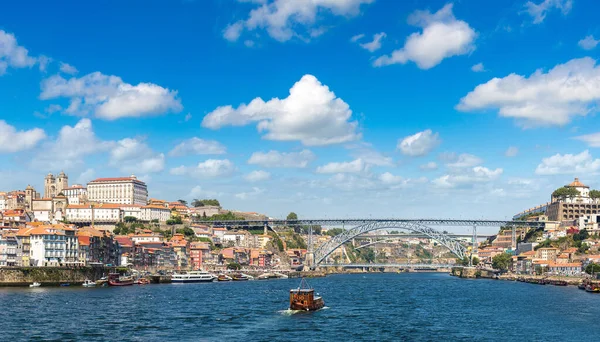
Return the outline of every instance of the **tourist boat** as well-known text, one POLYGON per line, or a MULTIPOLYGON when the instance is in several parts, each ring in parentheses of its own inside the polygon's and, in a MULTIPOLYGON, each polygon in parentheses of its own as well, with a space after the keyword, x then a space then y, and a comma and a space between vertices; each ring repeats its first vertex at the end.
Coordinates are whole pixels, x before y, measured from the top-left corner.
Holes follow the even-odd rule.
POLYGON ((82 286, 87 287, 94 287, 96 286, 96 282, 92 281, 88 279, 86 279, 82 285, 82 286))
POLYGON ((578 285, 578 289, 583 290, 587 289, 586 288, 586 283, 585 281, 581 281, 578 285))
POLYGON ((142 285, 150 284, 150 280, 149 280, 145 278, 140 278, 135 281, 135 284, 142 285))
POLYGON ((596 293, 600 292, 600 286, 593 284, 587 284, 585 289, 587 292, 591 292, 596 293))
POLYGON ((118 273, 110 273, 108 277, 108 284, 111 286, 128 286, 133 285, 134 281, 132 277, 130 276, 122 276, 118 273))
POLYGON ((232 275, 232 280, 235 281, 246 281, 254 278, 248 275, 239 273, 240 274, 236 274, 232 275))
POLYGON ((30 288, 39 287, 41 286, 41 283, 37 282, 35 282, 29 285, 30 288))
POLYGON ((232 281, 232 278, 224 274, 220 274, 217 278, 217 281, 232 281))
POLYGON ((553 282, 552 280, 552 285, 559 286, 566 286, 568 285, 567 281, 561 280, 554 280, 553 282))
POLYGON ((190 271, 185 273, 181 274, 176 273, 172 275, 171 281, 174 283, 189 283, 208 282, 212 282, 215 278, 215 276, 207 272, 203 271, 190 271))
POLYGON ((322 298, 314 295, 314 289, 310 287, 303 277, 300 284, 300 286, 296 289, 290 289, 290 310, 315 311, 320 309, 324 307, 324 302, 322 298))

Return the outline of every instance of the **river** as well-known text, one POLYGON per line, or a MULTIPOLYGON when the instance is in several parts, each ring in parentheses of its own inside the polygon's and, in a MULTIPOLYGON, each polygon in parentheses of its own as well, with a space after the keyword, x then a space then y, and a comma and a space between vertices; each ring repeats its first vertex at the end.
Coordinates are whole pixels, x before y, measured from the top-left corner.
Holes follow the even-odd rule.
POLYGON ((235 339, 253 341, 397 341, 401 340, 418 341, 485 341, 600 341, 600 294, 590 294, 573 287, 542 286, 517 282, 460 279, 439 273, 355 274, 332 275, 325 278, 309 279, 309 283, 323 296, 327 308, 313 313, 290 314, 287 310, 289 289, 299 285, 298 279, 198 284, 170 284, 107 288, 0 288, 0 335, 2 341, 39 340, 122 341, 222 341, 235 339))

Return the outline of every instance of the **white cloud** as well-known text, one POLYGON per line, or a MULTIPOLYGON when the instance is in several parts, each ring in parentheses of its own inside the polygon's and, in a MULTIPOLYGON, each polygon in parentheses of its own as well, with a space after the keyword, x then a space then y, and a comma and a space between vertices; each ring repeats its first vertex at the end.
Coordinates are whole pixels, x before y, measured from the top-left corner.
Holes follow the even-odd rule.
POLYGON ((30 56, 27 49, 22 46, 18 45, 16 38, 13 34, 0 30, 0 76, 4 74, 9 67, 14 68, 20 68, 31 67, 36 63, 36 59, 30 56))
POLYGON ((482 72, 486 71, 484 67, 483 63, 477 63, 471 67, 471 70, 474 72, 482 72))
POLYGON ((538 4, 536 4, 532 1, 528 1, 524 6, 526 8, 525 11, 527 13, 534 19, 533 22, 535 24, 539 24, 543 22, 545 18, 547 13, 551 10, 555 8, 561 10, 562 14, 565 15, 569 13, 572 7, 572 0, 545 0, 538 4))
POLYGON ((0 153, 12 153, 30 149, 34 147, 42 140, 46 137, 44 130, 39 128, 34 128, 27 130, 23 130, 19 131, 14 127, 10 125, 3 120, 0 120, 0 153))
POLYGON ((448 188, 471 187, 479 183, 484 183, 492 181, 498 178, 503 173, 503 169, 499 168, 492 170, 481 166, 477 166, 472 168, 463 170, 463 172, 456 174, 447 174, 438 178, 433 180, 432 183, 435 187, 442 188, 448 188))
POLYGON ((255 2, 259 6, 251 10, 247 19, 238 21, 227 26, 223 33, 224 38, 230 41, 237 41, 244 30, 249 31, 260 29, 265 29, 269 36, 280 42, 284 42, 296 37, 306 41, 310 38, 320 34, 326 29, 322 26, 318 26, 317 22, 327 11, 336 16, 351 17, 359 14, 361 5, 373 2, 373 0, 313 0, 309 1, 287 0, 272 0, 274 1, 255 2))
POLYGON ((365 164, 369 165, 380 166, 394 166, 394 163, 391 157, 388 157, 380 152, 373 148, 371 144, 363 142, 359 142, 361 143, 353 144, 346 147, 350 150, 350 155, 354 158, 363 160, 365 164))
POLYGON ((78 73, 78 70, 73 66, 63 62, 60 65, 60 71, 67 74, 72 75, 78 73))
POLYGON ((508 157, 514 157, 518 154, 519 150, 518 148, 514 146, 510 146, 505 152, 505 156, 508 157))
POLYGON ((264 181, 270 179, 271 175, 269 172, 261 170, 255 170, 244 176, 245 179, 250 182, 257 182, 264 181))
POLYGON ((212 140, 206 140, 195 137, 184 141, 179 144, 169 152, 169 156, 175 156, 198 155, 207 155, 214 154, 212 155, 222 154, 226 153, 226 147, 220 143, 216 141, 212 140))
POLYGON ((595 48, 600 42, 600 40, 596 40, 593 36, 594 35, 589 35, 579 41, 578 44, 580 47, 586 50, 591 50, 595 48))
POLYGON ((191 113, 187 113, 184 118, 184 121, 187 122, 192 119, 192 115, 191 113))
POLYGON ((52 58, 42 55, 40 55, 37 59, 40 72, 46 73, 48 65, 52 62, 52 58))
POLYGON ((249 199, 253 199, 257 197, 261 194, 265 192, 265 190, 261 188, 255 187, 253 187, 251 192, 244 192, 235 194, 234 196, 239 199, 244 200, 249 199))
POLYGON ((475 155, 464 153, 457 156, 455 160, 448 162, 446 166, 451 169, 459 170, 461 169, 470 168, 480 164, 484 161, 475 155))
POLYGON ((574 139, 582 141, 588 144, 588 146, 593 147, 600 147, 600 132, 598 133, 594 133, 575 137, 574 139))
POLYGON ((317 173, 331 174, 334 173, 359 173, 365 170, 366 165, 362 159, 357 159, 350 162, 332 162, 322 166, 319 166, 316 170, 317 173))
POLYGON ((587 57, 579 59, 574 59, 564 64, 559 64, 545 74, 541 69, 537 71, 528 77, 512 74, 503 78, 494 78, 486 83, 479 85, 459 101, 457 109, 464 111, 473 111, 497 108, 500 116, 515 118, 522 126, 527 127, 545 125, 566 125, 574 116, 583 116, 596 111, 596 105, 600 99, 600 67, 596 66, 595 60, 587 57))
POLYGON ((226 159, 222 160, 212 159, 208 159, 208 160, 201 162, 196 166, 189 167, 185 166, 181 166, 171 169, 170 173, 174 175, 187 175, 192 177, 203 178, 212 178, 229 176, 235 172, 235 168, 234 164, 230 161, 226 159))
POLYGON ((361 47, 371 52, 373 52, 381 48, 381 40, 386 37, 386 33, 385 32, 381 32, 373 35, 373 39, 371 42, 359 44, 361 47))
POLYGON ((97 117, 108 120, 114 120, 127 117, 139 117, 163 114, 169 112, 179 112, 183 108, 176 92, 151 83, 140 83, 136 86, 123 82, 118 76, 107 76, 97 71, 79 78, 73 77, 68 80, 59 75, 55 75, 43 80, 41 86, 42 90, 40 98, 46 100, 64 97, 70 99, 70 106, 65 112, 69 114, 84 115, 92 113, 97 117))
POLYGON ((226 125, 241 126, 254 122, 258 122, 257 128, 259 132, 265 132, 264 138, 269 140, 286 141, 299 141, 308 146, 315 146, 342 143, 360 139, 361 134, 357 132, 358 125, 357 121, 350 121, 352 114, 348 104, 338 97, 326 86, 322 84, 313 75, 304 75, 290 90, 290 95, 284 99, 274 98, 266 102, 260 98, 256 98, 248 104, 243 104, 234 109, 231 105, 219 107, 204 117, 201 126, 213 129, 218 129, 226 125))
POLYGON ((471 52, 475 49, 474 41, 477 34, 466 22, 455 18, 452 11, 453 4, 447 4, 437 12, 432 14, 428 11, 416 11, 409 18, 409 23, 423 29, 423 32, 416 32, 407 37, 404 47, 393 51, 391 55, 385 55, 378 58, 374 61, 374 66, 383 66, 400 63, 404 64, 412 60, 420 69, 429 69, 441 63, 443 59, 455 56, 467 54, 471 52))
POLYGON ((349 40, 354 43, 363 38, 364 36, 365 38, 365 34, 359 34, 354 36, 349 40))
POLYGON ((95 178, 95 170, 91 168, 88 168, 77 177, 76 182, 77 184, 84 185, 95 178))
POLYGON ((420 169, 424 171, 435 170, 438 168, 438 164, 432 161, 430 162, 429 162, 420 166, 420 169))
POLYGON ((404 179, 400 176, 394 175, 389 172, 385 172, 379 176, 379 180, 384 184, 389 184, 387 185, 402 183, 404 179))
POLYGON ((93 130, 91 119, 83 118, 73 126, 66 125, 62 127, 55 141, 46 144, 32 162, 36 167, 43 167, 53 169, 69 169, 75 165, 84 164, 83 158, 89 155, 110 150, 116 144, 111 141, 103 141, 97 138, 93 130))
POLYGON ((200 186, 194 186, 190 191, 190 192, 184 197, 188 199, 205 198, 214 198, 222 196, 224 194, 217 192, 213 191, 205 190, 200 186))
POLYGON ((114 167, 119 168, 121 172, 133 174, 131 173, 145 174, 159 172, 164 169, 165 161, 164 154, 155 152, 146 144, 141 140, 129 138, 125 138, 117 142, 113 150, 111 151, 109 164, 114 167))
POLYGON ((405 155, 414 157, 423 156, 427 154, 440 144, 439 133, 434 133, 429 129, 426 130, 404 138, 398 141, 397 148, 405 155))
POLYGON ((578 154, 563 154, 565 155, 558 154, 542 159, 542 163, 537 166, 535 173, 539 175, 576 174, 574 175, 595 174, 600 170, 600 159, 593 159, 588 150, 586 150, 578 154))
POLYGON ((289 152, 289 153, 272 150, 268 152, 263 152, 261 151, 253 153, 248 161, 248 164, 252 164, 259 165, 263 167, 299 168, 306 168, 310 162, 314 161, 317 157, 311 151, 306 149, 299 152, 289 152))

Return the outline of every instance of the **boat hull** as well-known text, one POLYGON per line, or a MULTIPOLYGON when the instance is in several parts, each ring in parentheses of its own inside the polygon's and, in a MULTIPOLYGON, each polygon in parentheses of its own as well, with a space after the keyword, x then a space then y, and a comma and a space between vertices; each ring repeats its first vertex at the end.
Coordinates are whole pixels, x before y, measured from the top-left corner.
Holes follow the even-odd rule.
POLYGON ((212 282, 215 280, 213 279, 172 279, 171 282, 174 283, 203 283, 212 282))
POLYGON ((118 281, 110 281, 110 279, 108 283, 110 287, 111 286, 132 286, 134 282, 132 281, 126 281, 122 282, 118 281))

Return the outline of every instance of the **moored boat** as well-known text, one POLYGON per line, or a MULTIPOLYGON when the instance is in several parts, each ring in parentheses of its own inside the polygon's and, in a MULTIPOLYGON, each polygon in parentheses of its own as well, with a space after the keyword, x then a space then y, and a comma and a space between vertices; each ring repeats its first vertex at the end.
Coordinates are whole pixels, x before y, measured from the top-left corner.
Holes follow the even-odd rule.
POLYGON ((30 288, 39 287, 41 286, 41 283, 37 282, 35 282, 29 285, 30 288))
POLYGON ((135 284, 142 285, 150 284, 150 280, 149 280, 145 278, 140 278, 135 281, 135 284))
POLYGON ((70 283, 61 283, 60 285, 61 287, 65 287, 70 286, 70 283))
POLYGON ((598 293, 600 292, 600 286, 593 284, 587 284, 585 289, 587 292, 598 293))
POLYGON ((232 280, 235 281, 246 281, 254 278, 245 274, 239 273, 240 274, 236 274, 232 275, 232 280))
POLYGON ((216 277, 208 272, 202 271, 190 271, 185 273, 179 274, 173 274, 171 278, 172 283, 189 283, 208 282, 212 282, 216 277))
POLYGON ((232 278, 224 274, 220 274, 217 278, 217 281, 232 281, 232 278))
POLYGON ((96 282, 92 281, 88 279, 86 279, 82 285, 82 286, 87 287, 94 287, 96 286, 96 282))
POLYGON ((108 279, 108 284, 111 286, 128 286, 133 285, 134 281, 132 277, 130 276, 123 276, 118 273, 110 273, 108 279))
POLYGON ((290 289, 290 310, 314 311, 318 310, 324 307, 324 302, 321 296, 315 296, 314 289, 310 287, 303 277, 300 284, 300 286, 296 289, 290 289))

